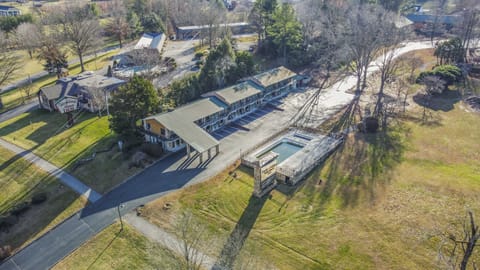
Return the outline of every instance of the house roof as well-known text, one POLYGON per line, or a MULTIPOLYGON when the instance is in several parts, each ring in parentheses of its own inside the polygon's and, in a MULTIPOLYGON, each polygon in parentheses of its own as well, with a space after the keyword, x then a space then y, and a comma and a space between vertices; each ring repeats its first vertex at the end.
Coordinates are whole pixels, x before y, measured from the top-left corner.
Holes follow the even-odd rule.
POLYGON ((252 77, 254 82, 255 82, 264 87, 267 87, 274 84, 282 81, 296 76, 297 74, 294 72, 282 66, 281 66, 265 72, 252 77))
POLYGON ((54 100, 59 98, 65 95, 69 95, 72 91, 73 90, 72 88, 73 84, 58 83, 53 85, 52 85, 41 88, 39 92, 41 92, 46 96, 48 100, 54 100))
POLYGON ((78 86, 90 89, 102 89, 111 90, 111 89, 116 87, 117 86, 125 83, 125 81, 123 80, 112 77, 110 77, 94 74, 94 75, 83 77, 85 78, 80 78, 72 81, 73 83, 78 85, 78 86))
POLYGON ((44 87, 39 90, 50 100, 57 99, 67 95, 72 96, 76 95, 83 89, 91 90, 100 89, 105 89, 109 91, 117 87, 117 86, 125 83, 125 81, 116 78, 103 76, 94 74, 84 74, 80 74, 75 77, 69 77, 63 78, 58 80, 56 84, 44 87))
POLYGON ((162 33, 144 33, 140 39, 135 46, 134 49, 145 49, 143 48, 155 49, 159 51, 162 49, 164 41, 165 41, 165 35, 162 33))
POLYGON ((220 90, 209 93, 208 95, 214 95, 227 104, 230 105, 234 103, 247 98, 253 96, 262 92, 262 88, 255 84, 250 81, 246 81, 220 90))

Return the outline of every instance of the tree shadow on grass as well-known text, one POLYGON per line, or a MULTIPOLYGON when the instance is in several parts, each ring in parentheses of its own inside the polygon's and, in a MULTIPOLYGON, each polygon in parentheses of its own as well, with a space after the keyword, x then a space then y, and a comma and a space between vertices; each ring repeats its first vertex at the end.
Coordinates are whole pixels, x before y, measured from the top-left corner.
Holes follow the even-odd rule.
POLYGON ((409 131, 403 124, 399 123, 394 126, 390 126, 387 131, 374 134, 368 134, 358 133, 353 135, 348 138, 346 144, 341 147, 330 159, 329 164, 325 173, 327 181, 320 197, 320 203, 325 204, 334 196, 339 196, 342 203, 342 207, 352 207, 357 206, 363 197, 373 204, 376 198, 377 191, 389 183, 390 179, 389 171, 400 163, 407 146, 406 141, 409 131))
POLYGON ((454 109, 454 105, 460 101, 461 101, 461 93, 457 90, 445 90, 442 94, 438 94, 431 97, 430 98, 424 94, 419 93, 413 96, 413 100, 419 105, 423 107, 426 107, 431 110, 436 111, 441 111, 446 112, 450 111, 454 109))
POLYGON ((226 241, 220 253, 219 257, 217 261, 214 265, 212 269, 233 269, 236 260, 258 217, 265 203, 269 196, 268 195, 258 198, 252 195, 250 198, 247 206, 243 212, 235 227, 226 241))
POLYGON ((119 237, 123 231, 123 224, 122 227, 120 229, 115 235, 102 250, 98 255, 87 268, 88 269, 93 269, 94 267, 94 265, 103 255, 112 245, 119 237))

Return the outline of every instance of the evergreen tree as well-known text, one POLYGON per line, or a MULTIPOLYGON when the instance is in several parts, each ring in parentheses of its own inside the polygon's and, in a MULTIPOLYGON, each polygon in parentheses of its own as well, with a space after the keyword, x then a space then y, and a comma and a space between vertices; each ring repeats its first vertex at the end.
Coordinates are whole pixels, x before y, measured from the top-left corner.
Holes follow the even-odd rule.
POLYGON ((132 38, 136 37, 144 31, 143 27, 140 20, 138 16, 135 12, 131 11, 130 11, 127 16, 128 23, 130 31, 132 38))
POLYGON ((110 107, 111 118, 109 119, 111 129, 124 138, 133 138, 138 137, 137 122, 147 116, 157 112, 159 109, 159 99, 157 93, 153 87, 152 83, 138 76, 134 76, 130 82, 125 85, 120 87, 116 93, 112 96, 110 107))
POLYGON ((272 16, 273 23, 267 30, 268 35, 272 40, 276 48, 277 52, 281 54, 284 59, 284 63, 287 64, 287 57, 289 52, 300 49, 302 43, 302 39, 301 24, 297 19, 293 7, 288 4, 284 3, 276 8, 276 9, 272 16))

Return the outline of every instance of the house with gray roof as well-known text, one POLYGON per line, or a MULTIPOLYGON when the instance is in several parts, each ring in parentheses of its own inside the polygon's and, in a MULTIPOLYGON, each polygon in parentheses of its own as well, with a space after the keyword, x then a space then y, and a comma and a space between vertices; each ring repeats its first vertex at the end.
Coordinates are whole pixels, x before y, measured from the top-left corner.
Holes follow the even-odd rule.
POLYGON ((244 80, 238 84, 204 94, 201 99, 182 106, 172 111, 159 114, 145 118, 142 122, 146 141, 161 144, 164 150, 174 152, 186 148, 188 157, 195 150, 202 162, 203 153, 207 153, 209 159, 213 148, 218 154, 219 148, 219 142, 210 134, 228 124, 253 112, 273 100, 281 97, 297 87, 298 75, 282 66, 244 80))
POLYGON ((47 86, 41 88, 37 94, 41 108, 51 111, 58 111, 62 113, 83 109, 91 112, 95 112, 101 109, 99 102, 109 98, 111 92, 115 90, 126 82, 116 78, 94 74, 91 72, 85 72, 78 75, 59 79, 55 84, 47 86), (63 107, 67 105, 68 103, 68 108, 63 107))

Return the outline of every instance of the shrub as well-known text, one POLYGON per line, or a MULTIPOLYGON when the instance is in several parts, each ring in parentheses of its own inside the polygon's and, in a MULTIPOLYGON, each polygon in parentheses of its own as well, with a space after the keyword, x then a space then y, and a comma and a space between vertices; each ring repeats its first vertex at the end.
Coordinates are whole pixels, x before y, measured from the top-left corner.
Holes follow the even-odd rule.
POLYGON ((0 247, 0 261, 1 261, 11 256, 12 250, 10 246, 9 245, 5 245, 7 246, 0 247))
POLYGON ((195 57, 198 58, 200 58, 204 56, 204 52, 197 52, 196 54, 195 52, 195 57))
POLYGON ((37 205, 42 203, 46 201, 47 199, 47 194, 45 193, 37 193, 39 194, 35 194, 32 198, 31 202, 33 205, 37 205))
POLYGON ((374 133, 378 130, 379 126, 378 119, 373 117, 367 117, 365 120, 365 131, 369 133, 374 133))
POLYGON ((6 216, 0 216, 0 231, 4 231, 9 229, 11 226, 15 225, 18 221, 17 217, 10 215, 6 216))
POLYGON ((460 81, 463 75, 461 69, 455 66, 451 65, 442 65, 434 68, 433 70, 429 71, 425 71, 420 73, 416 81, 418 83, 423 83, 425 77, 432 76, 436 76, 445 81, 447 88, 450 84, 451 85, 460 81))
POLYGON ((25 202, 22 202, 22 203, 15 205, 10 212, 10 214, 18 217, 19 216, 24 213, 30 209, 30 207, 29 203, 25 202))
POLYGON ((162 147, 160 144, 146 143, 142 145, 141 150, 150 156, 155 157, 159 157, 162 155, 163 151, 162 147))

